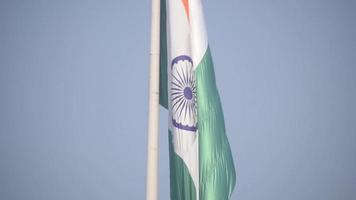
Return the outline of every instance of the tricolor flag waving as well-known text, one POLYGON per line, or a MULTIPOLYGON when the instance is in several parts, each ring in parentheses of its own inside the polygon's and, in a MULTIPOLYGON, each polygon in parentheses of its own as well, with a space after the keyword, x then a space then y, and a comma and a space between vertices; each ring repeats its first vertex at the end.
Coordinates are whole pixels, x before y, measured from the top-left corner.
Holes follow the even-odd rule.
POLYGON ((208 43, 203 14, 201 0, 161 0, 160 65, 160 104, 169 110, 170 176, 171 200, 228 200, 235 186, 236 178, 234 165, 229 143, 226 135, 222 109, 216 84, 212 59, 208 43))

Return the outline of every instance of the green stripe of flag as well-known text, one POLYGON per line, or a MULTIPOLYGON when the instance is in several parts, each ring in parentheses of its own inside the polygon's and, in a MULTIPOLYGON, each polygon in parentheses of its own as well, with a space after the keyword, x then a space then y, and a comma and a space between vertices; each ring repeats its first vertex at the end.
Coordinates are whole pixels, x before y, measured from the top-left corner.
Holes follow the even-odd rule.
POLYGON ((187 167, 183 160, 175 153, 173 145, 172 137, 172 133, 169 129, 169 148, 170 170, 170 192, 171 200, 196 200, 196 189, 187 167))
POLYGON ((201 62, 197 67, 195 73, 196 78, 197 94, 198 127, 199 131, 199 149, 200 193, 200 200, 228 200, 230 197, 236 182, 236 177, 234 165, 229 143, 225 131, 224 119, 220 99, 216 85, 212 59, 209 46, 201 62))

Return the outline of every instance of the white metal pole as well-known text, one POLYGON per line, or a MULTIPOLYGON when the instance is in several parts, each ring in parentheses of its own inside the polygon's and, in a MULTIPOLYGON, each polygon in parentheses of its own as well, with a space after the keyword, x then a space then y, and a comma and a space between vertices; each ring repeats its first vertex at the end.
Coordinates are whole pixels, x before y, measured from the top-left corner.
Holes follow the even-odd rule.
POLYGON ((146 194, 146 200, 158 200, 157 190, 158 192, 158 141, 159 109, 159 67, 160 35, 160 0, 152 0, 151 33, 150 65, 149 86, 149 99, 148 122, 148 143, 147 156, 148 154, 147 163, 147 171, 146 194))

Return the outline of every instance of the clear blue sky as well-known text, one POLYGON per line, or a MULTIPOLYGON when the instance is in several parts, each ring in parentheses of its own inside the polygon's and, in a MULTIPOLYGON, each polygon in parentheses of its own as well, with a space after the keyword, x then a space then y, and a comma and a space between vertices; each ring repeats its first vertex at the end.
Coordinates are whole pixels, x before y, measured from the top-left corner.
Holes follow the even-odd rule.
MULTIPOLYGON (((113 1, 97 1, 1 0, 0 5, 0 200, 116 200, 120 199, 135 200, 144 199, 145 195, 147 111, 149 48, 150 1, 117 0, 113 1)), ((209 38, 215 64, 217 82, 224 110, 226 127, 237 169, 237 185, 232 200, 317 200, 348 200, 356 198, 356 2, 349 0, 277 0, 273 1, 205 0, 204 5, 209 38)), ((160 156, 160 199, 169 199, 167 124, 167 112, 161 109, 160 156)))

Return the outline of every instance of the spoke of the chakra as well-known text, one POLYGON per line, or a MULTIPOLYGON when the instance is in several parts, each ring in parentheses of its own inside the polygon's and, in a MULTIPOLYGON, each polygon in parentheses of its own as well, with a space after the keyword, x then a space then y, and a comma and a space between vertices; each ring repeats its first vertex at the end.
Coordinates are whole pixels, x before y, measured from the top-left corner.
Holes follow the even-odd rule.
POLYGON ((173 74, 172 73, 173 78, 177 80, 177 82, 181 85, 183 85, 183 83, 173 74))
POLYGON ((187 85, 191 85, 190 82, 191 80, 191 76, 192 72, 190 67, 189 69, 186 70, 188 70, 187 77, 187 85))
POLYGON ((194 75, 192 72, 191 75, 190 83, 192 87, 195 86, 194 75))
POLYGON ((187 112, 188 114, 189 119, 191 117, 190 112, 190 104, 192 103, 188 102, 187 108, 188 110, 187 112))
POLYGON ((188 82, 189 86, 192 86, 192 79, 193 81, 192 76, 192 72, 190 72, 188 82))
POLYGON ((183 92, 180 91, 172 93, 172 97, 174 95, 183 94, 181 93, 183 92))
POLYGON ((181 73, 183 77, 184 85, 185 87, 187 84, 187 80, 186 76, 187 72, 186 71, 186 67, 184 66, 185 67, 181 67, 181 73))
POLYGON ((184 81, 179 72, 177 68, 177 73, 179 77, 182 82, 182 86, 184 81))
POLYGON ((181 108, 183 103, 184 103, 184 97, 180 102, 176 110, 177 111, 181 108))
MULTIPOLYGON (((179 94, 171 97, 173 97, 172 101, 173 100, 174 102, 178 102, 180 101, 185 97, 183 95, 179 94)), ((174 106, 174 105, 173 104, 173 106, 174 106)))
POLYGON ((183 101, 183 105, 181 107, 180 112, 178 118, 179 120, 181 116, 181 115, 186 104, 186 100, 184 98, 183 101))
POLYGON ((181 74, 183 78, 182 77, 183 83, 185 86, 187 83, 185 76, 185 70, 184 72, 185 67, 184 64, 186 63, 181 63, 179 68, 180 72, 180 74, 181 74))
POLYGON ((173 84, 177 87, 181 89, 183 89, 183 86, 176 84, 178 83, 172 82, 172 84, 173 84))
POLYGON ((195 111, 194 107, 195 109, 194 104, 190 104, 192 105, 190 107, 193 119, 194 122, 196 122, 196 117, 195 111))
MULTIPOLYGON (((175 88, 177 89, 173 92, 172 90, 171 96, 181 95, 181 93, 182 93, 180 88, 175 88)), ((172 89, 173 89, 173 88, 172 87, 172 89)))
POLYGON ((192 110, 194 114, 193 116, 196 123, 197 119, 197 111, 195 106, 196 105, 192 106, 192 110))
POLYGON ((180 94, 181 95, 176 95, 172 100, 176 101, 175 102, 173 105, 173 107, 179 102, 181 102, 184 98, 184 96, 180 94))
POLYGON ((186 85, 186 80, 184 68, 186 67, 182 66, 179 68, 180 72, 179 72, 182 76, 183 84, 186 85))
POLYGON ((189 102, 187 108, 188 106, 188 115, 189 117, 193 116, 192 109, 191 108, 192 102, 189 102))
POLYGON ((172 95, 171 93, 172 97, 179 96, 183 96, 184 98, 184 96, 181 91, 182 90, 177 90, 177 91, 172 93, 172 95))
POLYGON ((185 84, 188 85, 189 78, 188 77, 189 73, 188 69, 189 70, 188 68, 184 69, 186 70, 184 74, 185 76, 185 84))
POLYGON ((172 90, 181 91, 179 88, 172 88, 172 90))
POLYGON ((188 103, 186 103, 187 105, 185 107, 185 114, 184 119, 186 119, 188 106, 188 103))
POLYGON ((173 108, 177 107, 176 108, 174 112, 174 114, 176 114, 179 108, 183 102, 184 101, 183 98, 179 98, 179 100, 177 100, 173 106, 173 108))
POLYGON ((179 105, 183 103, 182 102, 181 100, 180 103, 175 110, 174 113, 174 115, 176 115, 178 111, 180 106, 179 105))
POLYGON ((180 109, 180 110, 179 114, 178 119, 181 119, 182 114, 184 111, 184 109, 187 103, 187 101, 184 97, 183 102, 183 103, 180 109))
MULTIPOLYGON (((184 98, 184 96, 180 94, 181 95, 175 95, 175 97, 173 97, 172 101, 177 101, 177 102, 181 100, 181 98, 184 98)), ((173 106, 174 108, 175 103, 173 106)))
POLYGON ((189 106, 189 112, 193 114, 190 115, 193 117, 193 121, 195 121, 194 109, 194 105, 192 102, 189 106))
POLYGON ((180 82, 172 81, 173 84, 177 87, 181 89, 183 89, 183 84, 178 83, 180 82))

